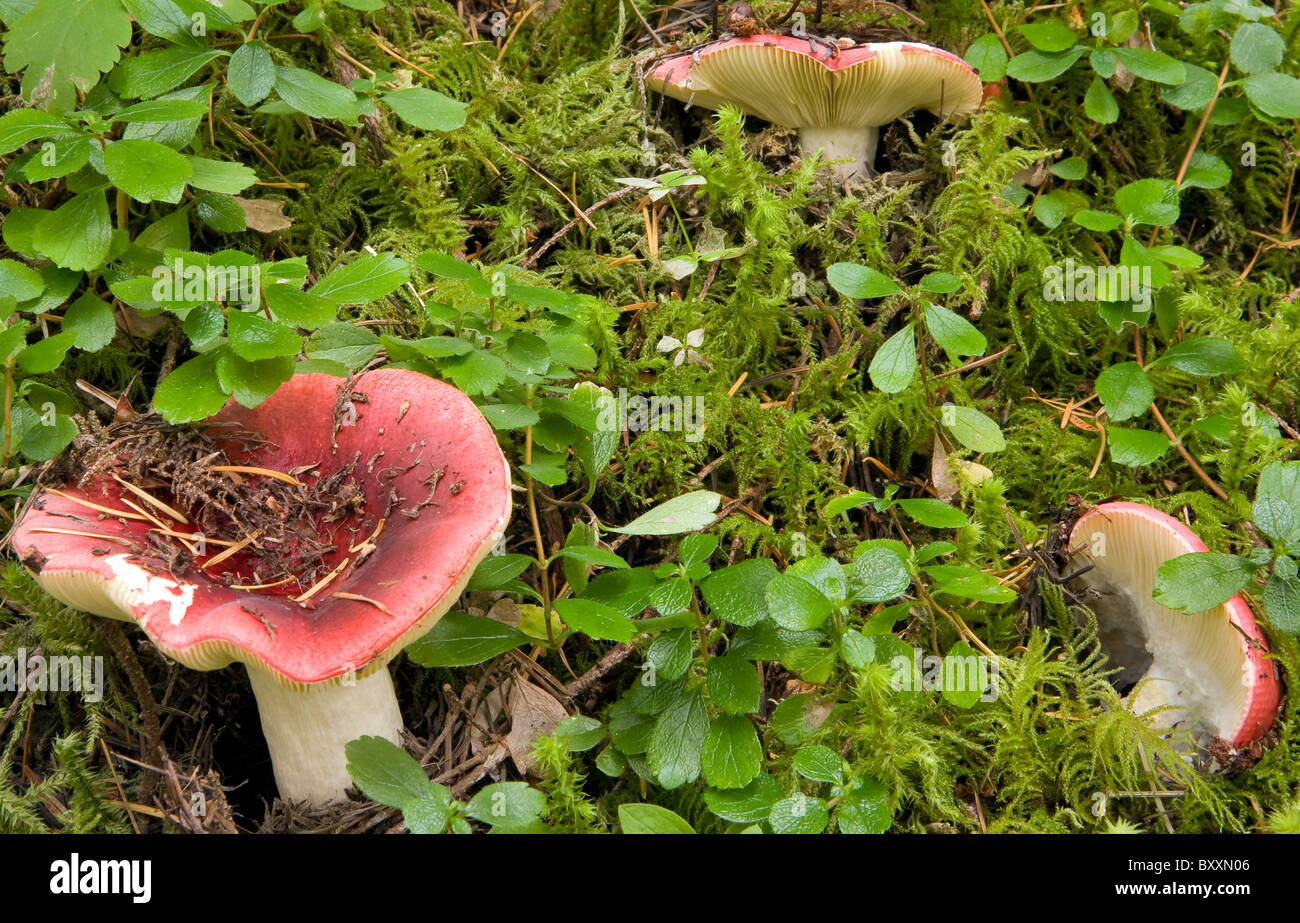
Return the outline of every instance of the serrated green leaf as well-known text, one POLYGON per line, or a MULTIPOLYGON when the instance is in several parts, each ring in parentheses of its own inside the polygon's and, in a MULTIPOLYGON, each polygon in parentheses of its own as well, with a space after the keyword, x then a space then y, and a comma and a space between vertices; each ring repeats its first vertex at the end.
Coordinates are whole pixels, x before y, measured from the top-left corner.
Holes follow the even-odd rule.
POLYGON ((469 666, 483 662, 530 641, 529 637, 519 630, 493 619, 475 616, 459 611, 453 611, 444 615, 429 632, 405 648, 407 656, 416 663, 427 668, 469 666))
POLYGON ((914 324, 909 322, 905 327, 888 338, 876 352, 871 361, 868 370, 873 385, 886 394, 898 393, 909 385, 918 367, 914 324))
POLYGON ((1255 571, 1255 566, 1245 557, 1229 554, 1206 552, 1198 552, 1178 556, 1161 564, 1158 570, 1153 596, 1156 602, 1168 608, 1200 613, 1216 608, 1235 596, 1249 583, 1255 571))
MULTIPOLYGON (((753 781, 762 768, 763 752, 755 727, 746 717, 734 714, 724 714, 711 724, 701 749, 701 773, 708 784, 717 789, 742 789, 753 781)), ((753 664, 747 664, 748 669, 753 672, 753 664)))

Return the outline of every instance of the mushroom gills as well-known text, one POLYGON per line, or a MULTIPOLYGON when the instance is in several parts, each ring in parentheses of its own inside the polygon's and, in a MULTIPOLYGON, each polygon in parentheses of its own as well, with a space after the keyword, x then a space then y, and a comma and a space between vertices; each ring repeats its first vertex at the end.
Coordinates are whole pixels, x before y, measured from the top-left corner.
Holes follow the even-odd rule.
POLYGON ((1101 558, 1097 567, 1075 580, 1086 591, 1081 596, 1097 616, 1101 650, 1120 672, 1110 679, 1132 712, 1140 715, 1160 707, 1150 718, 1151 727, 1167 733, 1175 748, 1188 754, 1203 747, 1211 737, 1233 738, 1239 717, 1245 710, 1248 690, 1241 681, 1239 665, 1219 652, 1231 652, 1239 644, 1228 621, 1208 613, 1188 614, 1163 608, 1150 599, 1139 599, 1128 585, 1111 579, 1101 558))

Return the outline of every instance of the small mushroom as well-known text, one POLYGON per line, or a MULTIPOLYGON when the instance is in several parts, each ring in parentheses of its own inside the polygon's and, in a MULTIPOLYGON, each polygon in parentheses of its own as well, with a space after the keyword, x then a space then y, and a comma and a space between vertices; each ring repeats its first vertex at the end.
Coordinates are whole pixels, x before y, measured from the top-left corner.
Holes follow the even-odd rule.
POLYGON ((1121 692, 1135 687, 1128 704, 1138 715, 1168 705, 1151 719, 1155 727, 1188 732, 1202 747, 1217 737, 1240 749, 1261 737, 1271 728, 1280 698, 1279 683, 1274 664, 1267 658, 1268 646, 1247 604, 1239 595, 1209 611, 1192 614, 1167 609, 1152 599, 1159 566, 1175 557, 1208 549, 1185 524, 1151 507, 1126 501, 1100 504, 1083 515, 1072 529, 1069 549, 1073 567, 1094 566, 1075 580, 1086 592, 1084 599, 1097 615, 1102 646, 1114 665, 1123 669, 1114 681, 1121 692))
POLYGON ((294 377, 254 410, 230 403, 216 418, 271 440, 254 457, 237 446, 226 448, 232 460, 329 476, 360 454, 363 463, 355 469, 365 496, 363 511, 331 528, 335 545, 325 564, 337 575, 307 601, 276 588, 242 590, 195 566, 174 574, 142 555, 152 523, 142 518, 95 516, 86 503, 122 510, 122 484, 108 476, 89 490, 42 491, 15 529, 12 544, 45 591, 68 605, 97 615, 137 623, 164 655, 196 670, 218 669, 237 661, 247 666, 281 797, 320 806, 344 798, 351 781, 346 769, 345 743, 366 734, 398 742, 403 722, 386 664, 407 644, 425 634, 454 603, 476 567, 503 534, 511 511, 510 472, 491 428, 466 394, 414 371, 384 369, 362 374, 350 386, 367 397, 340 423, 335 414, 339 380, 319 373, 294 377), (363 461, 382 451, 395 463, 368 474, 363 461), (400 496, 418 515, 401 515, 391 501, 400 496))
POLYGON ((846 161, 835 169, 840 182, 854 176, 870 176, 880 127, 919 107, 942 117, 965 117, 977 110, 982 101, 983 87, 977 75, 961 58, 932 46, 909 42, 867 43, 844 48, 804 38, 773 33, 718 40, 672 56, 654 65, 646 79, 650 88, 679 100, 713 109, 728 104, 780 126, 798 129, 802 151, 810 154, 820 150, 828 161, 846 161))

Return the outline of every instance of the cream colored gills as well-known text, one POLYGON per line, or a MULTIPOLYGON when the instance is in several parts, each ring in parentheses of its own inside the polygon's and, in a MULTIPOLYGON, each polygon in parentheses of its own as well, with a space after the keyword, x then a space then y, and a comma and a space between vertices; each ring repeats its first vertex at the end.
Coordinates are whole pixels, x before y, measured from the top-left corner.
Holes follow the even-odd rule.
POLYGON ((1127 515, 1111 515, 1104 544, 1097 544, 1093 536, 1087 536, 1081 552, 1096 567, 1078 580, 1096 595, 1084 599, 1097 612, 1104 650, 1116 664, 1127 667, 1118 679, 1119 684, 1141 682, 1128 701, 1129 707, 1139 714, 1162 705, 1173 707, 1152 717, 1153 727, 1186 729, 1201 743, 1208 734, 1232 739, 1247 707, 1248 687, 1242 682, 1241 639, 1223 607, 1205 613, 1187 614, 1162 607, 1151 598, 1160 564, 1189 550, 1174 532, 1162 532, 1157 541, 1121 541, 1122 531, 1133 530, 1133 520, 1127 515), (1134 549, 1121 554, 1103 552, 1121 545, 1134 549), (1133 661, 1135 657, 1150 658, 1149 665, 1133 661))

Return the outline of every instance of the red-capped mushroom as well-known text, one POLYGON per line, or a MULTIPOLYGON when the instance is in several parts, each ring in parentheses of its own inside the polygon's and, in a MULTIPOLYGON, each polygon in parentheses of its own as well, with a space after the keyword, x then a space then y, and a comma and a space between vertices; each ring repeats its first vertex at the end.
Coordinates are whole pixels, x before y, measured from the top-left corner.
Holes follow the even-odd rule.
POLYGON ((653 89, 680 100, 713 109, 729 104, 774 124, 799 130, 801 149, 810 154, 820 150, 828 161, 848 161, 835 169, 840 181, 855 175, 870 176, 880 127, 917 108, 927 109, 942 117, 966 117, 979 108, 984 90, 978 76, 961 58, 937 48, 914 42, 865 43, 843 49, 805 38, 775 34, 758 34, 715 41, 664 59, 652 68, 645 81, 653 89))
POLYGON ((1071 532, 1070 549, 1073 566, 1095 565, 1076 580, 1088 590, 1085 600, 1097 615, 1103 649, 1122 671, 1115 681, 1120 690, 1136 685, 1128 705, 1138 715, 1168 705, 1152 717, 1153 727, 1186 731, 1201 746, 1217 736, 1239 749, 1262 737, 1271 727, 1280 698, 1279 681, 1264 638, 1246 602, 1238 596, 1207 612, 1189 614, 1164 608, 1152 599, 1158 570, 1163 563, 1179 555, 1208 550, 1202 541, 1182 522, 1148 506, 1125 501, 1098 505, 1079 519, 1071 532))
POLYGON ((338 413, 339 380, 319 373, 294 377, 254 410, 231 403, 215 418, 271 440, 260 448, 224 445, 232 461, 267 470, 304 472, 301 477, 328 477, 353 461, 365 502, 350 517, 322 528, 334 541, 322 564, 332 574, 307 590, 270 587, 248 590, 251 561, 236 553, 209 570, 199 562, 174 575, 149 555, 150 517, 98 515, 89 503, 114 511, 128 510, 132 495, 110 473, 89 490, 42 491, 15 529, 12 545, 45 590, 68 605, 102 616, 136 622, 165 655, 193 669, 218 669, 238 660, 247 666, 282 798, 320 805, 343 798, 349 783, 344 744, 370 734, 398 742, 403 723, 386 665, 406 644, 426 633, 457 598, 473 571, 503 534, 511 509, 510 472, 491 428, 467 395, 412 370, 375 370, 354 379, 350 393, 362 394, 338 413))

